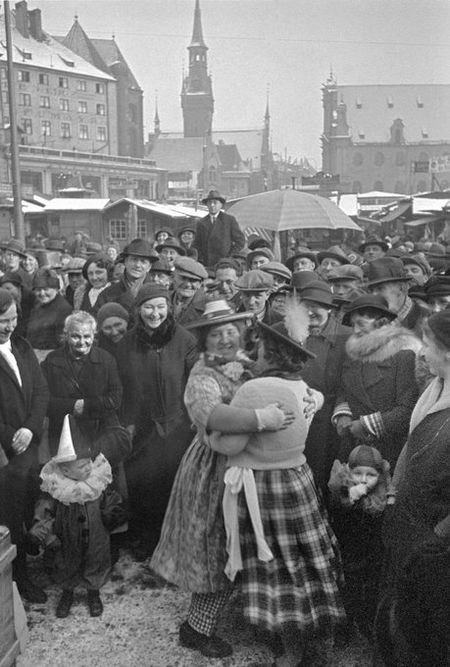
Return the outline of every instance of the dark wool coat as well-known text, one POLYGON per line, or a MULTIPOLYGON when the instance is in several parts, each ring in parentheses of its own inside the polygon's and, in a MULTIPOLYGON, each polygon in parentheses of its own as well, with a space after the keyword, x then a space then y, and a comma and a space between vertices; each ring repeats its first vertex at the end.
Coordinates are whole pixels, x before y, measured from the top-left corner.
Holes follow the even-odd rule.
MULTIPOLYGON (((135 298, 131 291, 123 273, 118 282, 114 282, 100 293, 96 302, 95 307, 97 313, 101 306, 106 303, 113 302, 118 303, 124 307, 129 313, 133 314, 135 298)), ((145 283, 148 279, 148 273, 144 281, 144 282, 145 283)))
POLYGON ((122 386, 119 376, 116 361, 109 353, 94 346, 83 361, 79 375, 74 369, 67 346, 63 346, 49 354, 42 364, 42 369, 47 380, 50 392, 50 398, 48 410, 49 424, 49 443, 52 454, 56 453, 63 421, 66 414, 72 414, 76 400, 85 399, 84 412, 80 419, 90 438, 94 440, 101 435, 106 428, 117 426, 117 420, 116 411, 120 408, 122 397, 122 386))
POLYGON ((152 533, 151 538, 156 544, 176 471, 183 455, 192 438, 191 422, 184 405, 184 389, 191 369, 198 357, 196 338, 181 326, 175 323, 170 315, 150 337, 139 318, 137 325, 120 341, 117 357, 124 390, 123 421, 125 425, 134 424, 136 428, 132 455, 125 464, 134 523, 144 530, 152 533))
POLYGON ((27 330, 27 338, 33 348, 42 350, 55 349, 60 346, 64 322, 67 316, 70 315, 73 309, 61 294, 57 294, 54 300, 47 304, 42 305, 36 304, 32 310, 29 318, 27 330))
POLYGON ((37 466, 37 447, 41 435, 48 402, 48 391, 47 384, 32 349, 26 340, 19 338, 12 342, 12 351, 17 361, 22 381, 22 388, 18 383, 16 377, 4 358, 0 355, 0 442, 9 460, 8 464, 0 469, 0 524, 4 524, 10 529, 12 542, 16 543, 20 542, 27 511, 34 501, 29 491, 32 484, 33 469, 37 466), (12 437, 21 426, 32 430, 33 438, 29 447, 23 454, 16 455, 12 447, 12 437))
POLYGON ((352 329, 341 325, 332 314, 320 335, 309 335, 305 343, 306 348, 317 355, 316 359, 308 360, 302 370, 302 379, 312 388, 320 391, 324 396, 324 404, 321 410, 317 412, 312 421, 306 442, 305 453, 308 463, 312 469, 316 483, 325 492, 332 464, 337 455, 339 444, 335 428, 332 424, 331 419, 340 382, 345 356, 345 343, 352 329))
MULTIPOLYGON (((411 331, 391 325, 387 325, 360 337, 350 336, 346 344, 347 355, 342 372, 342 376, 337 398, 337 404, 347 403, 354 419, 375 413, 380 413, 384 431, 381 438, 370 438, 370 444, 378 449, 385 460, 389 461, 392 471, 403 446, 406 442, 411 414, 419 394, 415 379, 415 358, 422 346, 421 342, 411 331)), ((340 452, 341 460, 346 461, 351 450, 356 443, 347 440, 340 452)))
POLYGON ((239 226, 235 217, 220 210, 213 225, 209 215, 202 219, 197 223, 195 240, 193 246, 198 250, 198 260, 206 266, 213 267, 221 258, 228 257, 234 252, 241 250, 245 244, 245 237, 239 226))

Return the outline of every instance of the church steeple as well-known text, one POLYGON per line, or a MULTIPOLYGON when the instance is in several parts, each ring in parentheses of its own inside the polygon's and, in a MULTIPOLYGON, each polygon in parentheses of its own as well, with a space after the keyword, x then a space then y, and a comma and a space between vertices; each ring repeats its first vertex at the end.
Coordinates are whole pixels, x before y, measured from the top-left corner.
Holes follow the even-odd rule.
POLYGON ((160 120, 158 110, 158 99, 156 94, 155 97, 155 105, 154 126, 154 133, 157 137, 160 133, 160 120))
POLYGON ((199 0, 196 0, 194 14, 193 32, 191 42, 188 47, 189 57, 189 65, 188 74, 183 80, 181 99, 184 122, 184 137, 201 137, 212 134, 212 119, 214 108, 211 77, 208 73, 207 64, 207 47, 204 41, 199 0))
POLYGON ((201 19, 201 14, 200 9, 199 0, 196 0, 194 15, 194 20, 192 37, 190 47, 197 46, 201 46, 207 48, 204 42, 203 35, 201 19))

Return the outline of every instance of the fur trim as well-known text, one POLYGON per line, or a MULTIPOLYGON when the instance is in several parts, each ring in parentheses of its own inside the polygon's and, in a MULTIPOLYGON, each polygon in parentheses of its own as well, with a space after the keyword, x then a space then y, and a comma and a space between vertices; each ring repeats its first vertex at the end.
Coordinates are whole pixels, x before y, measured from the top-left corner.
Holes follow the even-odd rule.
POLYGON ((353 334, 348 339, 346 345, 346 351, 350 359, 368 363, 369 362, 381 362, 392 357, 403 350, 411 350, 417 355, 420 351, 422 347, 422 342, 411 330, 391 324, 387 324, 369 333, 359 337, 353 334))

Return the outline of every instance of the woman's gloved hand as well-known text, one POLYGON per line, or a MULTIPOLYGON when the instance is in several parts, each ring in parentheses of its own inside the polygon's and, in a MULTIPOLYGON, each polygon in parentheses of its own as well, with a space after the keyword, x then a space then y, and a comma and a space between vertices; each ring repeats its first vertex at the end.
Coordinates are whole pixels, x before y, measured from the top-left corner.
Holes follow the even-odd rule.
POLYGON ((293 412, 285 408, 279 403, 275 403, 269 405, 264 408, 258 409, 255 410, 258 426, 258 431, 274 431, 286 428, 296 419, 293 412))

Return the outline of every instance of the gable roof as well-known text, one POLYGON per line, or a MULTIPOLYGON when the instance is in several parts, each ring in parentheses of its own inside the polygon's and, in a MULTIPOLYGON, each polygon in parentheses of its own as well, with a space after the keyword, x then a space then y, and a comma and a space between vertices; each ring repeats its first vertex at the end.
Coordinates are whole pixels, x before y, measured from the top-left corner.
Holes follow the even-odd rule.
POLYGON ((263 135, 263 130, 235 130, 213 131, 212 136, 212 140, 218 145, 221 141, 226 145, 235 144, 242 159, 245 163, 251 161, 253 169, 259 170, 261 166, 261 158, 263 135))
POLYGON ((90 39, 93 45, 100 55, 108 67, 111 67, 114 63, 119 62, 124 66, 127 75, 128 85, 133 88, 140 90, 141 88, 128 64, 114 39, 90 39))
POLYGON ((75 18, 73 25, 66 36, 62 39, 62 43, 67 47, 101 70, 108 72, 108 68, 106 64, 79 23, 77 19, 75 18))
POLYGON ((235 144, 230 145, 219 142, 217 145, 217 149, 220 161, 223 169, 226 170, 236 170, 240 168, 241 158, 239 152, 235 144))
POLYGON ((421 143, 450 141, 450 85, 440 84, 401 84, 399 85, 337 85, 338 103, 345 102, 347 109, 347 120, 354 143, 383 142, 390 142, 390 128, 395 120, 400 118, 404 125, 404 135, 406 142, 421 143))

